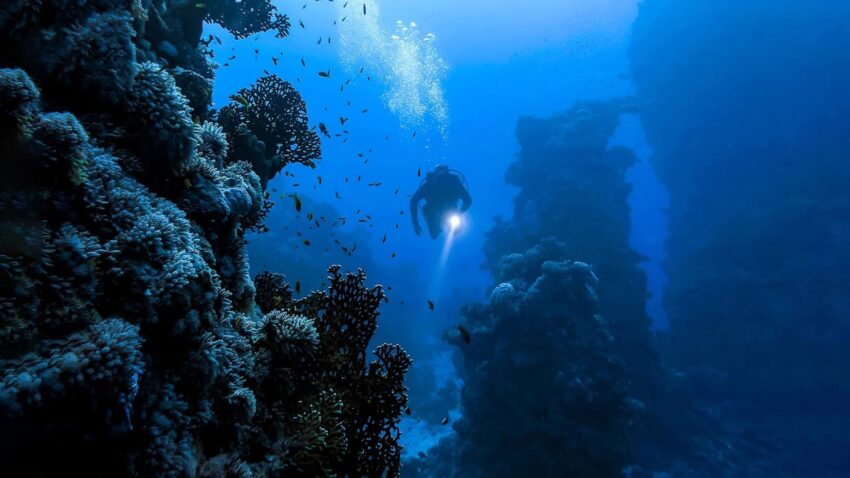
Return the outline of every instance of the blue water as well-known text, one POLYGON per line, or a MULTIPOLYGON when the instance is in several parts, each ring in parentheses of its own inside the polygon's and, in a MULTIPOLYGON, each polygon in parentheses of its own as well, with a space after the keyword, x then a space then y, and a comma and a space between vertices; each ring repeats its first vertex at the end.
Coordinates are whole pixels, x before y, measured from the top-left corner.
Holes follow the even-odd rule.
MULTIPOLYGON (((220 64, 232 55, 238 57, 217 72, 213 101, 217 105, 267 71, 291 81, 305 98, 312 124, 325 123, 333 134, 345 129, 351 133, 323 140, 323 159, 315 170, 287 168, 296 177, 277 176, 269 186, 279 192, 297 191, 311 202, 328 204, 340 215, 352 218, 368 214, 374 219, 367 224, 353 222, 338 231, 360 247, 353 256, 307 249, 287 238, 294 229, 308 236, 327 232, 309 229, 309 222, 290 213, 274 213, 265 237, 249 237, 253 273, 268 267, 282 269, 289 278, 318 288, 328 262, 343 262, 348 267, 365 266, 371 280, 393 287, 375 342, 401 342, 416 359, 409 384, 413 407, 435 416, 428 419, 407 418, 403 423, 406 458, 428 450, 438 439, 455 433, 433 418, 447 414, 454 423, 464 413, 458 398, 464 384, 458 373, 455 349, 444 340, 445 331, 463 320, 457 311, 463 304, 486 300, 494 284, 482 250, 495 216, 511 219, 516 188, 505 184, 505 174, 520 150, 515 131, 520 116, 544 118, 567 111, 576 101, 605 100, 641 95, 633 80, 629 49, 639 9, 637 0, 539 0, 528 2, 368 0, 369 17, 360 16, 360 1, 345 9, 337 2, 310 1, 289 10, 293 25, 290 37, 280 41, 268 32, 238 42, 214 24, 204 30, 222 38, 215 50, 220 64), (445 241, 414 236, 406 203, 426 171, 443 162, 465 174, 475 202, 459 235, 444 258, 445 241), (426 300, 436 301, 437 311, 427 310, 426 300), (319 77, 318 71, 330 71, 330 78, 319 77)), ((638 261, 647 278, 645 309, 651 321, 650 329, 666 338, 671 319, 666 301, 670 196, 652 163, 657 151, 638 114, 623 114, 608 146, 632 149, 638 161, 628 169, 631 248, 643 257, 638 261)), ((765 11, 774 7, 753 2, 748 13, 772 26, 789 20, 797 10, 780 5, 773 17, 765 11)), ((671 85, 689 69, 671 61, 671 85)), ((748 17, 717 13, 734 25, 746 22, 748 17)), ((674 28, 663 47, 677 45, 674 28)), ((278 208, 292 208, 288 198, 278 199, 278 208)), ((661 15, 670 2, 655 2, 661 15)), ((699 58, 698 46, 683 58, 699 58)), ((693 83, 694 96, 703 94, 698 83, 693 83)), ((696 45, 702 32, 692 33, 696 45)), ((734 79, 724 89, 734 91, 734 79)), ((653 138, 661 135, 654 123, 653 138)), ((650 104, 657 98, 640 97, 650 104)))

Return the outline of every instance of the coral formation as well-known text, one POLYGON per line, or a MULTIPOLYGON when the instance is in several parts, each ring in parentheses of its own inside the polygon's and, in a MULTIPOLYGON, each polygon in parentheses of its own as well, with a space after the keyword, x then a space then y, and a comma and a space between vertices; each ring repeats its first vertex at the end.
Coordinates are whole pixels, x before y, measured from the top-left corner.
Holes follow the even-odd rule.
POLYGON ((496 266, 499 270, 493 278, 501 285, 495 289, 490 304, 470 306, 465 312, 469 343, 459 336, 449 336, 459 347, 463 358, 460 374, 464 381, 461 394, 463 415, 454 425, 456 436, 450 439, 452 446, 441 445, 422 460, 409 464, 414 471, 456 460, 455 468, 438 476, 491 477, 535 476, 544 477, 571 476, 619 477, 628 459, 627 427, 630 419, 635 413, 627 396, 623 362, 611 351, 612 339, 607 322, 598 314, 597 277, 587 264, 565 259, 566 247, 549 238, 528 251, 506 255, 496 266), (444 456, 447 447, 452 455, 444 456))
MULTIPOLYGON (((0 179, 0 465, 12 476, 399 476, 398 420, 407 401, 403 379, 411 360, 398 345, 377 346, 373 363, 365 363, 383 295, 380 287, 367 289, 363 273, 344 275, 332 267, 329 289, 296 301, 281 276, 266 273, 258 279, 259 295, 250 276, 244 233, 260 225, 270 205, 263 183, 293 158, 316 160, 319 141, 308 134, 304 102, 288 84, 250 98, 273 125, 245 115, 237 127, 253 138, 286 133, 296 136, 293 155, 277 154, 273 172, 243 155, 236 139, 214 122, 208 108, 212 70, 199 34, 207 12, 189 2, 163 0, 11 1, 0 5, 0 161, 6 173, 0 179)), ((286 22, 265 0, 210 3, 208 16, 242 36, 271 27, 284 35, 286 22)))
POLYGON ((248 158, 264 185, 288 163, 298 163, 314 167, 314 160, 320 156, 321 143, 317 134, 308 127, 306 105, 292 85, 275 75, 263 76, 250 88, 241 90, 233 97, 233 101, 218 112, 218 120, 231 140, 234 147, 231 152, 231 158, 248 158))

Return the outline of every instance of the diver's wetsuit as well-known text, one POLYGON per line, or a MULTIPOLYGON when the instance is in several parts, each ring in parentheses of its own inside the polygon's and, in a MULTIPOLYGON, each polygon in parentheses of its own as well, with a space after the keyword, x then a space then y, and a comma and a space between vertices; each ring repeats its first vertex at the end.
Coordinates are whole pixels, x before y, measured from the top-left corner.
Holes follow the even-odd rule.
POLYGON ((427 201, 422 209, 430 235, 434 240, 439 236, 442 226, 449 214, 456 211, 465 212, 471 205, 471 197, 466 187, 458 174, 453 173, 447 168, 437 168, 434 172, 428 173, 425 180, 410 200, 410 212, 416 233, 421 234, 418 217, 419 203, 423 200, 427 201), (458 208, 458 201, 462 202, 458 208))

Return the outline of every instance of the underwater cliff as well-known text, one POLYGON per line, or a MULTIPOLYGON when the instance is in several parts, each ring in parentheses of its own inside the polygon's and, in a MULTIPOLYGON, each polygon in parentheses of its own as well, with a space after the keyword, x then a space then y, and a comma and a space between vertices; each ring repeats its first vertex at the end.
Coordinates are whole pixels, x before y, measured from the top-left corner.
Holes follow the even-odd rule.
POLYGON ((0 142, 4 172, 0 184, 0 462, 6 476, 399 476, 401 451, 397 425, 407 400, 403 380, 412 360, 398 345, 379 345, 371 359, 368 351, 385 295, 380 286, 368 287, 364 272, 343 273, 338 266, 329 267, 327 288, 298 298, 281 274, 266 271, 251 280, 245 244, 245 231, 260 231, 272 205, 264 185, 289 163, 313 166, 320 155, 320 139, 308 125, 306 104, 290 83, 269 74, 233 96, 231 103, 216 111, 209 109, 214 68, 202 29, 203 21, 219 23, 238 39, 267 29, 284 38, 290 23, 268 0, 189 2, 178 0, 13 0, 0 5, 0 142))
MULTIPOLYGON (((666 303, 671 325, 665 355, 714 420, 759 444, 761 454, 774 464, 770 476, 846 476, 850 471, 846 435, 850 389, 850 333, 847 271, 850 260, 846 221, 850 199, 848 158, 850 154, 850 97, 847 93, 850 65, 844 59, 850 43, 846 22, 850 9, 846 2, 736 2, 644 0, 634 30, 631 51, 632 73, 639 97, 645 100, 639 114, 654 152, 652 165, 670 194, 666 303)), ((737 476, 769 476, 744 465, 737 476)), ((732 454, 740 452, 739 441, 729 442, 732 454)))

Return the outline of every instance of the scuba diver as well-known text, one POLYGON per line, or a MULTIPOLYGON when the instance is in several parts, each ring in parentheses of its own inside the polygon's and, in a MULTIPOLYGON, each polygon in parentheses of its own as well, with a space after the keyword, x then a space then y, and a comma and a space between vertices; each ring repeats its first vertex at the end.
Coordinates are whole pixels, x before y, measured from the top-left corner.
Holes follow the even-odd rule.
POLYGON ((410 200, 410 212, 415 233, 421 235, 422 229, 419 223, 419 213, 421 201, 425 200, 425 205, 421 207, 431 238, 436 239, 440 234, 444 225, 448 223, 452 232, 456 232, 460 224, 460 214, 464 213, 470 206, 472 201, 464 176, 446 165, 437 165, 433 171, 428 173, 410 200), (458 201, 462 202, 458 208, 458 201))

